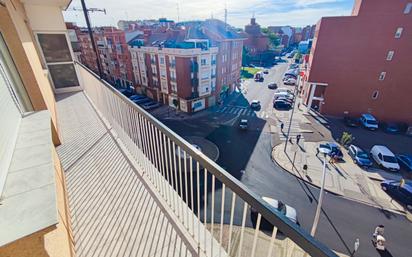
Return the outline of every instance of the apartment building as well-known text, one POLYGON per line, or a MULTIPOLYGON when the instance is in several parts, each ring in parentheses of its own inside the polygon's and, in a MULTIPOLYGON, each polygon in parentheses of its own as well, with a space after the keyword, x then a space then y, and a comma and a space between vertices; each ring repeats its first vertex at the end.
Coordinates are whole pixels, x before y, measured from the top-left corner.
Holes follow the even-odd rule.
POLYGON ((126 39, 126 35, 125 31, 112 27, 102 27, 95 30, 94 34, 95 38, 103 73, 103 77, 108 81, 113 84, 120 87, 128 87, 134 85, 134 79, 130 53, 128 49, 128 45, 126 39))
POLYGON ((219 31, 214 21, 194 22, 181 24, 177 29, 148 33, 144 46, 130 47, 135 78, 137 86, 137 90, 160 102, 176 107, 185 112, 196 112, 214 105, 218 99, 224 97, 236 87, 240 81, 240 72, 242 55, 242 39, 235 32, 219 31))
POLYGON ((337 116, 351 115, 358 116, 362 113, 371 113, 380 120, 389 121, 399 121, 412 123, 412 102, 410 98, 412 79, 410 72, 410 67, 412 56, 411 40, 412 36, 412 2, 408 0, 393 1, 381 0, 357 0, 354 4, 352 15, 345 17, 324 17, 318 22, 315 35, 306 70, 301 83, 304 102, 309 108, 316 107, 322 113, 337 116), (384 22, 381 21, 384 14, 384 22))

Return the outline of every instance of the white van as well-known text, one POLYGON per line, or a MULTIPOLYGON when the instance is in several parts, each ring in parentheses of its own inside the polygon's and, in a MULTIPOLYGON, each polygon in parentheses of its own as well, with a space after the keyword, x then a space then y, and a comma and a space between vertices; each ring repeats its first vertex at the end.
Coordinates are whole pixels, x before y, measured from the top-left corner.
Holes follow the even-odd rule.
POLYGON ((371 156, 379 166, 391 171, 399 171, 400 167, 394 154, 385 146, 380 145, 376 145, 372 147, 371 152, 370 151, 371 156))

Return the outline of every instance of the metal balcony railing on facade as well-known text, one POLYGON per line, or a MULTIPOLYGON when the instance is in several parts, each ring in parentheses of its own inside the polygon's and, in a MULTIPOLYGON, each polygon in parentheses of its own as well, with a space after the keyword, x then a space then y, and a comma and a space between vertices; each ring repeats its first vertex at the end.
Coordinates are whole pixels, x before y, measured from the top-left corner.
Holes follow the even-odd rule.
POLYGON ((78 62, 77 66, 86 94, 104 120, 110 125, 139 168, 138 170, 146 177, 166 203, 178 221, 198 245, 199 254, 210 256, 232 256, 235 250, 237 256, 255 256, 255 252, 265 250, 264 256, 285 256, 295 249, 314 257, 338 257, 335 253, 312 237, 308 233, 268 204, 225 170, 185 140, 119 92, 113 87, 78 62), (263 220, 270 223, 273 227, 267 249, 257 248, 260 225, 263 220), (286 246, 290 251, 276 251, 274 244, 278 230, 291 241, 286 246), (257 215, 257 219, 254 225, 247 229, 253 229, 253 240, 244 240, 251 208, 257 215), (232 236, 233 232, 238 227, 239 237, 232 236))

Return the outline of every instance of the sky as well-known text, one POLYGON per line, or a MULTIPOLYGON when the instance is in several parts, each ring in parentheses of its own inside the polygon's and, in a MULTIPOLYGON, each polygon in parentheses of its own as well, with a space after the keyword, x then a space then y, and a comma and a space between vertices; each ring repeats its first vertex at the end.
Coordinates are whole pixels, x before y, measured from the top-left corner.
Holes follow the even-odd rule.
MULTIPOLYGON (((109 25, 116 26, 118 20, 131 20, 156 19, 164 17, 178 21, 207 19, 211 17, 224 20, 224 9, 227 8, 227 20, 230 25, 240 28, 249 23, 251 17, 254 16, 259 24, 265 27, 270 26, 290 25, 300 27, 307 25, 315 24, 321 17, 328 16, 335 16, 350 15, 354 0, 115 0, 114 0, 85 0, 88 8, 102 8, 106 9, 106 14, 99 12, 91 13, 90 16, 92 26, 98 26, 109 25)), ((82 12, 73 10, 72 8, 81 9, 80 0, 73 0, 68 9, 64 12, 65 20, 75 22, 81 26, 86 26, 82 12)))

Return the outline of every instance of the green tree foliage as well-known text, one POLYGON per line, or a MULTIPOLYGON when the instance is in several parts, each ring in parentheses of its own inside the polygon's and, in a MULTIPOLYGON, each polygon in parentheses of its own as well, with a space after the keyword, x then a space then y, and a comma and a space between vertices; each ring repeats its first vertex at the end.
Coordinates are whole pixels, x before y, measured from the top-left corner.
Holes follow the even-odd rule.
POLYGON ((277 47, 280 43, 280 38, 274 33, 269 31, 268 28, 262 28, 261 31, 268 36, 271 47, 277 47))
POLYGON ((343 146, 348 146, 352 143, 355 138, 351 134, 347 132, 343 132, 341 137, 340 142, 343 146))

